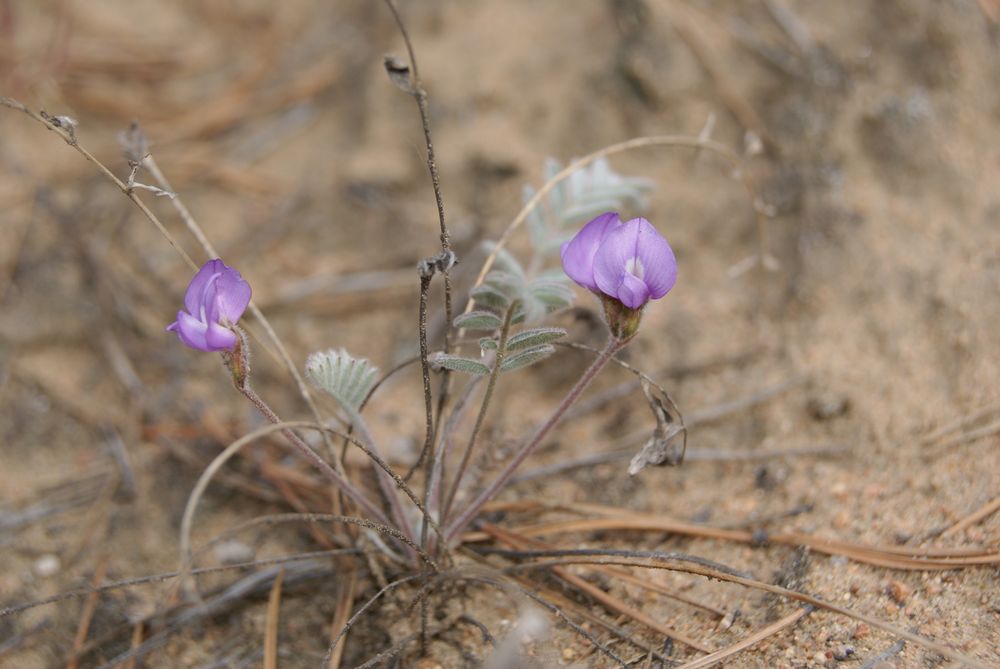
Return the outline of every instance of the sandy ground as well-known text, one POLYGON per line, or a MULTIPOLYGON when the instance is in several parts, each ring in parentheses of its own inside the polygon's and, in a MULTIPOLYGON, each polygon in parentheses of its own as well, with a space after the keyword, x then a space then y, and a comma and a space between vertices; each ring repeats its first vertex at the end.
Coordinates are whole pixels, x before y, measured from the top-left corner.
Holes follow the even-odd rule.
MULTIPOLYGON (((541 184, 546 157, 568 160, 631 136, 698 133, 714 117, 713 138, 740 153, 760 142, 743 169, 757 189, 777 270, 744 269, 760 243, 752 203, 726 163, 710 152, 651 147, 615 156, 615 169, 656 182, 646 214, 671 241, 681 266, 677 289, 649 309, 626 359, 662 381, 688 417, 748 400, 692 427, 686 464, 629 477, 620 461, 519 484, 504 499, 616 506, 709 527, 804 535, 886 548, 998 548, 1000 513, 950 528, 1000 495, 998 326, 1000 278, 1000 8, 994 0, 858 0, 846 3, 629 0, 561 2, 427 0, 402 3, 427 90, 448 218, 460 264, 454 278, 460 296, 468 290, 483 258, 480 241, 496 238, 519 210, 523 184, 541 184), (773 455, 787 449, 826 449, 823 455, 773 455)), ((382 55, 405 52, 386 8, 377 2, 52 2, 0 1, 0 94, 76 120, 79 141, 122 178, 129 174, 116 137, 134 118, 142 124, 159 165, 227 262, 239 266, 297 364, 313 349, 344 346, 387 369, 416 350, 416 261, 437 251, 437 222, 416 106, 383 75, 382 55)), ((224 445, 262 423, 231 388, 215 356, 195 354, 161 331, 174 315, 190 273, 176 252, 115 188, 60 139, 23 115, 0 107, 0 605, 18 604, 95 582, 175 570, 180 516, 199 472, 224 445)), ((646 532, 606 532, 548 537, 561 545, 680 551, 708 558, 934 638, 988 666, 1000 666, 1000 596, 996 565, 942 571, 893 569, 789 546, 646 532)), ((153 583, 0 617, 0 665, 21 668, 65 666, 75 646, 81 667, 103 666, 132 645, 133 622, 170 603, 170 585, 153 583)), ((949 659, 848 617, 818 610, 731 659, 732 667, 947 667, 949 659)), ((622 582, 595 578, 596 585, 713 649, 731 645, 797 609, 753 590, 678 574, 644 575, 731 615, 728 620, 622 582)), ((252 666, 261 663, 268 587, 193 625, 182 626, 141 660, 146 667, 252 666)), ((289 569, 279 628, 280 667, 319 667, 337 605, 352 581, 356 606, 376 591, 369 578, 337 561, 333 577, 289 569)), ((252 517, 295 510, 281 479, 261 472, 266 461, 295 468, 274 442, 239 460, 202 501, 195 535, 200 541, 252 517)), ((496 458, 556 402, 586 359, 568 350, 500 389, 484 441, 496 458)), ((651 420, 637 391, 564 426, 528 468, 616 449, 651 420)), ((404 469, 422 442, 423 410, 419 374, 398 375, 367 412, 376 436, 404 469)), ((343 666, 356 666, 415 627, 403 597, 374 609, 349 636, 343 666)), ((614 666, 552 618, 522 666, 614 666)), ((436 607, 442 615, 466 611, 502 637, 526 609, 496 592, 470 586, 436 607)), ((326 535, 284 526, 242 533, 232 552, 257 558, 321 549, 326 535)), ((286 418, 309 415, 281 363, 257 347, 254 383, 286 418)), ((581 293, 578 308, 553 318, 580 342, 599 343, 593 300, 581 293)), ((567 590, 590 611, 660 650, 665 637, 567 590)), ((140 194, 199 263, 204 257, 166 199, 140 194)), ((442 642, 432 647, 441 666, 477 666, 442 642)), ((629 380, 624 372, 609 369, 592 394, 629 380)), ((485 653, 472 628, 456 636, 481 659, 485 653)), ((611 646, 641 667, 646 656, 618 640, 611 646)), ((537 514, 507 514, 501 526, 537 523, 537 514)), ((667 653, 684 662, 700 655, 678 642, 667 653)), ((205 592, 235 579, 224 573, 201 581, 205 592)))

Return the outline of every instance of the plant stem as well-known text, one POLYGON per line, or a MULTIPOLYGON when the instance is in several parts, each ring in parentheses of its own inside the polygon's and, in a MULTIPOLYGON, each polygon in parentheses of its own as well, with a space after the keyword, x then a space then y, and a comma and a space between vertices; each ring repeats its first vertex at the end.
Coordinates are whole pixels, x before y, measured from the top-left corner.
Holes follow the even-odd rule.
POLYGON ((450 542, 472 521, 485 505, 501 490, 524 460, 536 450, 546 436, 581 395, 614 354, 626 344, 610 335, 608 341, 604 348, 550 416, 506 466, 500 474, 455 520, 446 530, 445 537, 450 542))
MULTIPOLYGON (((340 474, 291 429, 285 428, 280 431, 292 445, 297 450, 311 462, 348 496, 373 518, 385 525, 392 525, 381 509, 376 506, 359 490, 348 480, 340 474)), ((280 423, 281 419, 259 395, 250 386, 248 382, 235 386, 260 412, 270 423, 280 423)))
POLYGON ((393 476, 380 466, 376 459, 381 460, 385 467, 390 467, 380 452, 366 423, 358 411, 345 407, 352 425, 359 435, 359 442, 364 444, 369 451, 368 455, 372 458, 372 464, 383 494, 390 506, 391 511, 400 531, 409 539, 413 539, 413 530, 407 519, 400 499, 397 493, 397 482, 393 480, 393 476))
POLYGON ((484 396, 471 434, 463 456, 444 502, 440 516, 441 522, 445 522, 465 473, 473 451, 499 377, 501 367, 505 357, 511 322, 518 303, 516 300, 507 310, 501 330, 497 351, 484 396))

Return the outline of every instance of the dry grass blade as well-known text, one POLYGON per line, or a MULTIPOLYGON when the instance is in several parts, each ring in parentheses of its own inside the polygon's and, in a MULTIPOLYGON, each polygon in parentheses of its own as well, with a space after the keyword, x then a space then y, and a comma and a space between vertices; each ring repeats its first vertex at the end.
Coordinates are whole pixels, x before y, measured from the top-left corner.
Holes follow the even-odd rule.
POLYGON ((980 522, 1000 509, 1000 495, 973 512, 964 517, 943 532, 940 536, 945 537, 957 534, 970 527, 980 522))
MULTIPOLYGON (((630 606, 620 599, 562 568, 556 567, 551 570, 561 579, 611 610, 624 615, 652 630, 702 652, 711 653, 713 649, 675 629, 656 620, 642 611, 630 606)), ((502 542, 516 548, 537 547, 545 549, 550 548, 548 544, 518 536, 514 533, 505 531, 493 525, 484 524, 484 529, 502 542)))
MULTIPOLYGON (((811 535, 793 532, 769 534, 764 537, 767 543, 793 546, 806 546, 820 553, 847 557, 858 562, 904 570, 943 570, 1000 564, 1000 552, 989 548, 950 549, 886 546, 869 546, 815 537, 811 535)), ((575 507, 579 511, 601 514, 606 517, 545 523, 515 528, 511 532, 530 537, 569 533, 603 531, 656 531, 752 544, 760 543, 762 537, 750 531, 716 528, 679 521, 665 517, 629 512, 618 509, 582 504, 575 507)), ((466 542, 484 539, 485 533, 471 533, 465 536, 466 542)))
POLYGON ((727 612, 715 606, 695 599, 655 582, 642 579, 624 570, 611 567, 604 567, 597 570, 600 572, 649 591, 654 592, 705 611, 717 618, 724 618, 727 612))
POLYGON ((269 565, 282 564, 330 557, 351 555, 356 557, 361 554, 356 548, 317 551, 217 566, 193 569, 188 572, 176 571, 119 580, 95 587, 85 587, 63 592, 47 597, 20 604, 0 608, 0 619, 42 606, 87 596, 94 592, 102 593, 114 590, 163 582, 184 576, 193 576, 218 573, 269 565))
MULTIPOLYGON (((143 642, 144 628, 144 624, 141 622, 134 624, 131 640, 130 650, 134 652, 140 647, 143 642)), ((135 669, 137 665, 137 661, 135 657, 133 657, 126 662, 121 669, 135 669)))
POLYGON ((936 447, 936 452, 941 453, 951 448, 984 438, 992 436, 1000 432, 1000 419, 981 427, 963 432, 939 443, 936 447))
POLYGON ((988 416, 1000 411, 1000 403, 992 403, 969 414, 961 417, 942 426, 921 438, 920 443, 924 445, 928 445, 946 436, 962 429, 988 416))
POLYGON ((363 614, 383 596, 408 583, 424 578, 423 574, 412 574, 412 575, 400 578, 387 584, 365 602, 347 621, 333 638, 322 661, 322 667, 329 667, 333 654, 341 640, 347 635, 363 614))
POLYGON ((706 669, 717 664, 734 655, 745 650, 762 641, 795 624, 812 611, 813 607, 803 607, 761 630, 732 645, 680 666, 676 669, 706 669))
POLYGON ((812 595, 695 564, 675 564, 613 558, 571 559, 558 558, 541 560, 509 567, 503 571, 511 573, 532 569, 548 569, 565 565, 613 565, 665 570, 693 574, 732 583, 767 592, 864 622, 869 625, 921 646, 944 657, 961 662, 976 669, 997 669, 992 666, 954 650, 949 646, 908 631, 879 618, 830 603, 812 595))
MULTIPOLYGON (((299 428, 330 432, 340 437, 347 436, 315 423, 304 421, 290 421, 267 425, 236 440, 220 453, 204 471, 198 480, 188 499, 182 519, 180 545, 182 572, 186 573, 190 572, 192 559, 191 538, 194 515, 199 501, 216 472, 243 447, 257 439, 280 430, 289 430, 299 428)), ((385 521, 383 516, 380 523, 361 518, 349 517, 340 517, 339 522, 361 526, 400 541, 411 549, 434 571, 439 571, 438 565, 423 549, 397 529, 393 528, 385 521)), ((187 581, 186 577, 181 579, 180 584, 183 588, 187 581)), ((415 499, 411 497, 418 508, 424 509, 415 499)), ((360 446, 359 442, 351 441, 360 446)))
MULTIPOLYGON (((331 639, 337 632, 345 626, 350 616, 355 594, 355 590, 358 580, 356 571, 352 570, 342 584, 335 614, 331 624, 331 639)), ((346 643, 336 646, 328 662, 323 669, 339 669, 346 643)))
MULTIPOLYGON (((79 653, 84 646, 100 594, 96 589, 87 596, 78 626, 77 632, 73 644, 73 653, 79 653)), ((98 587, 104 579, 108 564, 108 557, 105 553, 99 559, 92 581, 92 587, 98 587)), ((75 655, 67 662, 66 669, 77 669, 77 656, 75 655)))
POLYGON ((270 591, 268 602, 266 617, 264 647, 264 669, 277 669, 278 665, 277 657, 278 647, 278 627, 282 587, 285 571, 282 566, 278 572, 270 591))

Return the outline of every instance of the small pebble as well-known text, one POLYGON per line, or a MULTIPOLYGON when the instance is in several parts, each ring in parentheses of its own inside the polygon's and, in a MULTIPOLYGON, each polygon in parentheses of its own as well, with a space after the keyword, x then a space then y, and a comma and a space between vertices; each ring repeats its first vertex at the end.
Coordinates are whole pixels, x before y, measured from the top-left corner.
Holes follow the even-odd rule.
POLYGON ((833 659, 840 661, 844 661, 852 657, 856 652, 853 646, 847 645, 842 645, 833 651, 833 659))
POLYGON ((886 590, 890 597, 898 604, 903 604, 910 593, 910 589, 908 585, 898 580, 892 579, 888 584, 886 590))
POLYGON ((850 402, 848 398, 844 396, 831 393, 823 393, 809 398, 807 405, 807 409, 810 415, 817 421, 824 421, 844 415, 850 408, 850 402))
POLYGON ((37 575, 44 578, 56 575, 61 570, 61 563, 57 555, 51 554, 47 554, 38 558, 34 564, 34 570, 37 575))
POLYGON ((854 632, 851 638, 858 639, 862 639, 867 637, 870 633, 870 627, 865 623, 861 623, 856 627, 854 632))
POLYGON ((444 669, 443 666, 435 661, 428 658, 422 658, 416 662, 413 666, 417 669, 444 669))
POLYGON ((256 554, 254 548, 247 544, 239 540, 231 539, 219 543, 214 549, 214 553, 217 560, 221 563, 227 565, 235 564, 254 560, 256 554))

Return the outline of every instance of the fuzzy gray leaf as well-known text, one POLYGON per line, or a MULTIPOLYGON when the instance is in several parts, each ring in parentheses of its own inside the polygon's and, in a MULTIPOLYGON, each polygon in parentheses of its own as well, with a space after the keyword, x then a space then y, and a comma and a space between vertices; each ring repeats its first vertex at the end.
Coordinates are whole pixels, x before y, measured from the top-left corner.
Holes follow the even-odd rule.
POLYGON ((461 372, 477 375, 489 375, 491 371, 489 367, 478 361, 458 356, 442 354, 438 354, 432 358, 432 362, 435 366, 461 372))
POLYGON ((351 357, 343 348, 339 351, 331 349, 326 351, 315 352, 307 358, 306 371, 311 380, 320 388, 336 399, 349 412, 357 412, 377 380, 378 370, 367 359, 351 357))
POLYGON ((488 253, 496 252, 496 258, 494 265, 497 269, 513 273, 523 277, 525 273, 523 268, 520 263, 510 252, 503 248, 498 248, 497 243, 491 241, 482 243, 483 249, 488 253))
POLYGON ((558 328, 536 328, 520 332, 510 337, 507 343, 507 350, 514 350, 522 349, 549 343, 567 335, 566 329, 558 328))
POLYGON ((574 294, 564 280, 539 279, 532 282, 528 287, 528 293, 536 300, 544 304, 548 311, 553 311, 572 305, 574 294))
POLYGON ((508 295, 513 297, 523 289, 525 283, 525 279, 524 275, 514 273, 501 270, 493 270, 484 278, 484 283, 494 287, 508 295))
POLYGON ((526 349, 516 354, 504 359, 500 368, 502 372, 506 372, 511 371, 525 367, 546 358, 555 352, 555 348, 550 344, 546 344, 526 349))
POLYGON ((477 305, 487 306, 504 309, 510 304, 511 298, 495 287, 487 284, 482 284, 471 291, 470 294, 477 305))
POLYGON ((477 330, 487 330, 492 331, 498 329, 503 326, 503 321, 496 314, 486 311, 473 311, 468 313, 457 316, 454 320, 454 326, 458 328, 477 330))
POLYGON ((496 350, 498 347, 498 342, 495 338, 485 337, 479 340, 480 349, 484 351, 487 350, 496 350))

